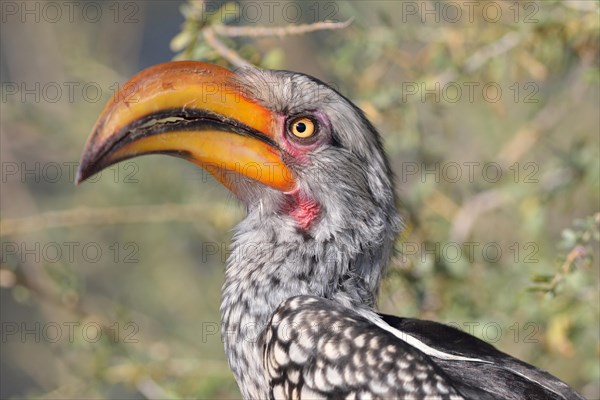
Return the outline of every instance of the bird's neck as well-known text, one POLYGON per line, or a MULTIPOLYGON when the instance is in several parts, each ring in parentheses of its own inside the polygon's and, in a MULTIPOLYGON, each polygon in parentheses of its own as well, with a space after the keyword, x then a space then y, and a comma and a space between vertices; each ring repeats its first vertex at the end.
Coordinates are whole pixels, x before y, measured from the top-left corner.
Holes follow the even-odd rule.
POLYGON ((222 333, 230 365, 241 389, 249 392, 243 394, 245 398, 263 397, 268 394, 261 392, 266 384, 261 377, 252 376, 246 371, 262 370, 261 335, 277 307, 291 297, 302 295, 312 295, 328 298, 349 307, 374 307, 381 273, 389 257, 393 235, 388 232, 379 232, 375 236, 371 230, 353 226, 336 229, 334 235, 331 230, 331 223, 323 224, 329 231, 320 231, 318 226, 310 232, 302 231, 293 217, 274 214, 265 217, 261 207, 250 211, 247 217, 237 227, 227 265, 221 305, 222 333), (373 237, 358 237, 361 233, 373 237))

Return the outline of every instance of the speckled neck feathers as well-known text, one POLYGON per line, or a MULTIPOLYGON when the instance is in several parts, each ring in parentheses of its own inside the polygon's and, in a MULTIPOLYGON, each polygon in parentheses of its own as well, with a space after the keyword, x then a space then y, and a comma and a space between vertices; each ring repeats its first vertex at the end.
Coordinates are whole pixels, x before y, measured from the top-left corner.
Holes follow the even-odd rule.
POLYGON ((400 221, 396 210, 392 176, 377 133, 361 112, 341 95, 315 79, 302 75, 279 71, 246 70, 239 73, 240 79, 254 98, 281 115, 309 113, 327 121, 329 142, 310 150, 300 165, 292 159, 286 161, 296 177, 297 189, 293 194, 285 194, 261 185, 241 182, 240 198, 248 207, 248 216, 236 227, 227 267, 221 307, 223 336, 230 364, 245 398, 268 397, 266 379, 244 371, 262 371, 262 336, 270 318, 276 309, 289 298, 300 295, 312 295, 332 300, 343 306, 354 308, 370 308, 374 306, 383 270, 389 259, 394 239, 400 229, 400 221), (300 209, 292 209, 295 200, 300 209))
MULTIPOLYGON (((260 391, 268 387, 262 377, 250 376, 243 371, 260 370, 262 346, 260 342, 264 330, 275 309, 290 297, 307 294, 331 299, 345 306, 354 308, 374 306, 382 270, 389 257, 391 246, 389 225, 382 223, 384 217, 372 208, 368 210, 355 210, 351 214, 355 225, 338 226, 334 232, 336 213, 327 213, 327 206, 317 225, 307 232, 299 228, 294 218, 289 215, 266 211, 276 209, 277 205, 269 204, 250 209, 247 218, 237 226, 227 267, 221 307, 222 319, 222 331, 230 365, 241 387, 249 393, 243 393, 245 398, 255 398, 257 394, 267 396, 260 391)), ((343 218, 341 222, 348 224, 349 218, 343 218)))

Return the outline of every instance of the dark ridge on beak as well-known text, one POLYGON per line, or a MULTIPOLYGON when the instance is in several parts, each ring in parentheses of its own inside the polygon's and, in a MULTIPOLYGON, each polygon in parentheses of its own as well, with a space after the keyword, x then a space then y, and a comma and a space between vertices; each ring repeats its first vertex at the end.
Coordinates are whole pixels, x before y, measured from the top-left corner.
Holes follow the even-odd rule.
MULTIPOLYGON (((260 132, 236 120, 204 110, 196 109, 167 109, 143 117, 127 125, 99 148, 94 147, 92 151, 84 153, 75 178, 75 184, 78 185, 86 179, 110 165, 137 156, 134 155, 106 162, 106 156, 125 145, 145 137, 172 131, 192 131, 213 130, 232 133, 257 139, 279 150, 277 143, 260 132), (171 117, 174 121, 167 121, 171 117)), ((145 154, 166 154, 185 158, 189 153, 184 151, 176 150, 165 150, 145 154)), ((101 122, 96 132, 103 126, 101 122)))

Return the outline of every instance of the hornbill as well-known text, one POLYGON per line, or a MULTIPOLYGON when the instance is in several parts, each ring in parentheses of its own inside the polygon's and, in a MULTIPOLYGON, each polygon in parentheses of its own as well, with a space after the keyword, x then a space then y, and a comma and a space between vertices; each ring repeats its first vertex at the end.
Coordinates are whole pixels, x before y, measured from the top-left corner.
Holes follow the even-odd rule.
POLYGON ((227 359, 245 399, 281 398, 306 399, 321 398, 482 399, 583 399, 573 389, 548 373, 520 361, 459 330, 435 322, 378 314, 374 308, 382 274, 402 225, 396 209, 392 173, 377 132, 359 108, 335 90, 315 78, 298 73, 247 68, 235 72, 210 64, 189 61, 164 63, 150 68, 133 77, 104 108, 85 147, 77 177, 77 183, 110 165, 135 156, 156 153, 173 155, 198 163, 235 194, 247 209, 247 215, 236 227, 222 291, 221 313, 222 331, 227 359))

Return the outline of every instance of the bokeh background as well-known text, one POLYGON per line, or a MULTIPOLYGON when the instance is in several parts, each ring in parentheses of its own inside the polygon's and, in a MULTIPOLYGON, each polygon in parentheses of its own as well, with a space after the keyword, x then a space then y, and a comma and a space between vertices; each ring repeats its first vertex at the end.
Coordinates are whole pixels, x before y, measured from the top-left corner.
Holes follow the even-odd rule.
POLYGON ((174 158, 151 156, 126 162, 77 187, 71 183, 84 142, 105 101, 138 70, 173 58, 205 60, 233 68, 242 63, 309 73, 330 84, 360 105, 381 132, 396 175, 399 197, 406 223, 379 299, 381 311, 445 322, 475 335, 509 353, 552 372, 592 399, 600 398, 599 254, 600 192, 599 3, 595 1, 422 1, 256 2, 109 1, 45 2, 1 2, 1 248, 0 291, 1 307, 0 398, 59 399, 108 398, 239 398, 239 393, 227 366, 218 332, 220 290, 231 229, 244 213, 232 196, 198 168, 174 158), (326 19, 338 24, 315 24, 326 19))

